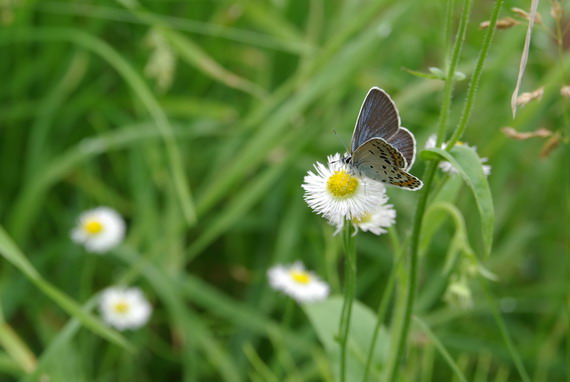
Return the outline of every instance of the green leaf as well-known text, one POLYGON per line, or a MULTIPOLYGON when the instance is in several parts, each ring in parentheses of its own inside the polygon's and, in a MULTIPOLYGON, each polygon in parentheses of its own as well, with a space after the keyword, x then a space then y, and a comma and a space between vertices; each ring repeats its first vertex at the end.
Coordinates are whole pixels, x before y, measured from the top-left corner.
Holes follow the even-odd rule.
POLYGON ((422 151, 421 156, 427 160, 436 158, 448 161, 457 169, 471 190, 475 198, 479 211, 481 223, 481 229, 484 247, 485 256, 489 256, 492 247, 494 220, 494 211, 492 198, 490 188, 479 157, 474 149, 464 146, 455 146, 449 152, 439 148, 430 148, 422 151))
POLYGON ((455 263, 456 263, 457 255, 461 252, 468 254, 474 253, 470 246, 465 223, 463 216, 460 210, 452 204, 448 202, 437 202, 432 204, 426 212, 424 223, 429 225, 433 215, 440 216, 441 213, 446 213, 454 221, 455 227, 455 232, 451 241, 448 247, 448 251, 446 259, 446 263, 443 270, 444 275, 450 273, 455 263))
MULTIPOLYGON (((337 341, 339 324, 343 302, 342 296, 334 296, 323 302, 308 304, 302 306, 326 351, 329 357, 330 363, 333 367, 333 373, 338 381, 339 379, 340 350, 340 346, 337 341)), ((374 312, 356 300, 353 305, 348 342, 347 373, 347 381, 362 381, 367 356, 376 320, 374 312)), ((383 367, 387 359, 389 347, 389 337, 386 330, 381 328, 375 349, 371 371, 372 380, 379 380, 379 366, 383 367)))
MULTIPOLYGON (((434 235, 444 222, 446 218, 446 214, 445 211, 435 209, 429 213, 429 218, 424 218, 422 224, 420 240, 420 253, 424 253, 427 249, 434 235)), ((460 177, 446 177, 445 182, 437 192, 431 203, 443 202, 454 203, 463 184, 460 177)))

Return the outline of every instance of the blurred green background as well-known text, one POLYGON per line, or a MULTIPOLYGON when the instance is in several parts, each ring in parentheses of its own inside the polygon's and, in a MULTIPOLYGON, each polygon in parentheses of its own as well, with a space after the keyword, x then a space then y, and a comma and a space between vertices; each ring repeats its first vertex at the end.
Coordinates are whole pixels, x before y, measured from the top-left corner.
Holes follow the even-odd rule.
MULTIPOLYGON (((452 1, 453 29, 446 30, 446 2, 285 0, 261 1, 47 1, 5 0, 0 2, 0 180, 0 221, 5 231, 0 248, 5 258, 0 268, 1 323, 0 380, 129 381, 183 380, 192 381, 329 381, 334 369, 305 313, 267 285, 266 270, 271 265, 301 260, 330 283, 334 294, 342 291, 341 244, 329 226, 306 206, 300 184, 315 161, 326 162, 326 155, 345 151, 332 130, 349 142, 362 99, 372 85, 391 93, 400 111, 403 125, 415 133, 419 149, 436 130, 444 81, 416 76, 405 69, 429 73, 430 66, 444 69, 464 2, 452 1), (150 323, 140 331, 122 333, 137 350, 132 353, 84 329, 80 315, 66 313, 62 297, 50 295, 45 280, 89 310, 101 289, 119 283, 140 286, 155 307, 150 323), (126 244, 104 256, 87 254, 68 238, 79 212, 101 205, 117 209, 129 222, 126 244), (293 309, 291 323, 282 323, 285 310, 293 309), (31 264, 14 267, 25 255, 31 264), (25 273, 31 266, 41 275, 25 273)), ((569 61, 568 16, 560 20, 565 41, 558 41, 550 1, 539 4, 543 24, 535 25, 522 92, 544 87, 544 97, 521 108, 513 120, 510 105, 528 23, 510 11, 511 7, 529 8, 530 2, 505 1, 501 17, 515 17, 521 24, 495 33, 464 139, 493 167, 489 179, 495 207, 494 250, 482 263, 499 278, 490 284, 494 298, 486 298, 475 278, 470 284, 475 305, 467 310, 441 300, 449 279, 441 274, 454 225, 446 221, 422 252, 416 315, 424 319, 470 381, 521 381, 491 310, 498 306, 532 381, 560 381, 568 379, 569 230, 568 101, 560 95, 569 61), (520 141, 507 138, 500 129, 509 125, 522 132, 548 128, 554 136, 520 141), (540 155, 548 141, 555 146, 548 155, 540 155)), ((394 243, 406 243, 418 194, 391 188, 387 191, 399 217, 390 236, 358 235, 358 300, 376 311, 395 258, 394 243)), ((418 327, 413 326, 400 377, 402 381, 452 381, 449 365, 418 327)), ((484 34, 478 25, 490 17, 493 1, 475 1, 458 69, 468 77, 455 85, 449 129, 457 123, 484 34)), ((471 192, 462 184, 455 204, 464 215, 471 245, 481 254, 479 218, 471 192)), ((426 162, 419 158, 411 172, 421 177, 426 162)), ((447 182, 447 175, 439 171, 436 182, 447 182)))

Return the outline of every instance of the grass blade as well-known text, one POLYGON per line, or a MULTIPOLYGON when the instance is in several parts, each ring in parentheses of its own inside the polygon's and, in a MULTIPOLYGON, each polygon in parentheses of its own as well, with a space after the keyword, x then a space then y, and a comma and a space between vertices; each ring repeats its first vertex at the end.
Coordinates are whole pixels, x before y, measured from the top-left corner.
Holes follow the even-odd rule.
POLYGON ((0 225, 0 255, 2 256, 22 273, 47 296, 53 300, 58 306, 72 316, 76 318, 86 327, 96 334, 117 345, 122 347, 127 350, 134 351, 134 346, 120 334, 104 325, 101 321, 90 313, 82 309, 76 302, 47 281, 40 275, 26 257, 19 249, 0 225))

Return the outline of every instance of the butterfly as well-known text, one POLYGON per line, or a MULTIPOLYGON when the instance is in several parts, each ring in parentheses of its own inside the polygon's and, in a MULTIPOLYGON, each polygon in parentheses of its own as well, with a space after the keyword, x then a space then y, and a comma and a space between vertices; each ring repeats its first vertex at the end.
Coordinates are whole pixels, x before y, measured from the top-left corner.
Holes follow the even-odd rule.
POLYGON ((424 185, 419 179, 407 172, 413 164, 415 157, 415 148, 416 144, 414 136, 408 129, 400 126, 400 119, 398 111, 390 96, 383 90, 377 87, 372 87, 368 93, 361 107, 353 135, 350 154, 345 155, 344 160, 357 174, 363 175, 376 181, 410 190, 418 190, 424 185))

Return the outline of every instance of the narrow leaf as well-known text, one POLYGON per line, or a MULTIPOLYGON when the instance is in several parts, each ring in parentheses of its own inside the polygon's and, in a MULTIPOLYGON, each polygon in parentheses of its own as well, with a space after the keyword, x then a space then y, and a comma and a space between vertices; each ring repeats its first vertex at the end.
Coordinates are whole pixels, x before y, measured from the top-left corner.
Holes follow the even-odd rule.
POLYGON ((24 372, 29 373, 33 371, 36 368, 37 362, 35 355, 18 335, 11 326, 4 322, 0 322, 0 344, 6 351, 10 357, 24 372))

